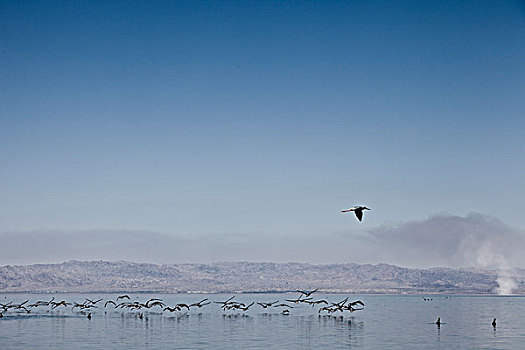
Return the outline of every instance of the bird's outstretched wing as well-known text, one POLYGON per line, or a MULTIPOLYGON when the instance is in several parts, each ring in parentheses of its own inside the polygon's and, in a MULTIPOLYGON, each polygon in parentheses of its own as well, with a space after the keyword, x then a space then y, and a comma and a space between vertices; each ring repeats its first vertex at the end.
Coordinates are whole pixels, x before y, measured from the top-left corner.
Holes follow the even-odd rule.
POLYGON ((355 210, 355 214, 359 221, 362 221, 363 211, 361 210, 355 210))

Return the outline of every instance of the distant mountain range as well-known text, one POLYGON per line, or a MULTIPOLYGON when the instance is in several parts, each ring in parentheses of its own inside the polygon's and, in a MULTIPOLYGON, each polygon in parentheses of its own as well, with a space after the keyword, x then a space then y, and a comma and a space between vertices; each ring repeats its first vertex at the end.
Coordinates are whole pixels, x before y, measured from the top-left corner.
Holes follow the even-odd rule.
MULTIPOLYGON (((424 269, 411 269, 385 264, 337 264, 315 265, 303 263, 272 263, 232 262, 201 264, 155 264, 120 261, 115 262, 99 261, 71 261, 58 264, 8 265, 0 267, 0 292, 169 292, 192 293, 285 292, 300 289, 313 289, 317 288, 326 293, 378 293, 401 294, 495 294, 498 286, 498 271, 484 270, 438 268, 424 269)), ((517 269, 513 278, 517 284, 516 294, 525 294, 525 270, 517 269)))

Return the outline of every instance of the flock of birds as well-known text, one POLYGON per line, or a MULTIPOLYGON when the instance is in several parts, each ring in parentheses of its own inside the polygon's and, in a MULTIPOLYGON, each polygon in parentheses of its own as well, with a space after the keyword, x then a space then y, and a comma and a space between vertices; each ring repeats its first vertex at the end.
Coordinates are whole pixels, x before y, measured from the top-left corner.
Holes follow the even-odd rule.
MULTIPOLYGON (((28 299, 18 304, 12 302, 0 303, 0 319, 9 313, 31 313, 33 309, 41 307, 48 311, 71 306, 71 311, 76 311, 90 319, 92 318, 91 310, 101 307, 105 309, 112 308, 124 311, 149 310, 155 308, 164 312, 187 312, 195 308, 199 309, 210 304, 217 304, 224 312, 231 311, 240 313, 244 313, 256 304, 263 309, 277 309, 282 315, 289 315, 294 306, 300 304, 307 304, 313 307, 323 305, 318 309, 317 314, 327 316, 339 312, 342 314, 346 311, 351 312, 359 311, 364 309, 364 303, 360 300, 350 302, 348 297, 338 302, 330 302, 325 299, 319 299, 315 300, 312 296, 319 289, 315 289, 310 291, 297 290, 300 294, 296 299, 286 299, 282 302, 279 300, 268 302, 251 302, 249 305, 235 300, 235 295, 223 301, 211 301, 207 298, 191 303, 178 303, 173 306, 168 305, 158 298, 151 298, 144 302, 136 301, 131 301, 131 297, 126 294, 118 296, 115 300, 107 300, 102 305, 103 299, 102 298, 94 300, 87 298, 82 303, 74 302, 69 302, 65 300, 55 301, 55 297, 48 301, 40 300, 30 304, 28 299)), ((442 324, 441 318, 438 318, 435 323, 439 329, 442 324)), ((137 317, 141 320, 144 316, 143 312, 138 312, 137 317)), ((493 318, 491 325, 496 329, 496 318, 493 318)), ((430 298, 422 298, 426 301, 433 300, 430 298)))
MULTIPOLYGON (((247 304, 235 300, 235 295, 224 301, 211 301, 207 298, 191 303, 179 303, 172 306, 168 305, 158 298, 152 298, 144 302, 136 301, 131 301, 131 297, 126 294, 118 296, 113 300, 108 300, 103 303, 103 298, 95 300, 85 298, 84 302, 80 303, 76 302, 69 302, 65 300, 55 301, 54 297, 48 301, 40 300, 30 304, 28 300, 18 304, 12 302, 0 303, 0 318, 9 312, 22 313, 30 313, 33 309, 41 307, 48 310, 63 309, 71 306, 71 311, 76 311, 86 315, 89 320, 92 316, 91 311, 101 306, 105 310, 109 308, 132 311, 156 309, 165 312, 187 312, 195 308, 199 309, 207 305, 213 304, 217 304, 224 312, 229 311, 243 313, 247 311, 256 304, 263 309, 271 308, 278 311, 284 315, 289 315, 290 309, 294 309, 294 305, 303 304, 314 306, 322 305, 318 310, 318 314, 326 314, 330 315, 337 312, 352 312, 364 309, 364 303, 359 300, 348 302, 348 297, 336 303, 323 299, 314 300, 312 295, 319 290, 315 289, 310 291, 306 291, 298 290, 299 296, 294 299, 286 299, 281 302, 279 300, 268 302, 254 302, 247 304)), ((139 312, 139 318, 143 319, 143 313, 139 312)))
MULTIPOLYGON (((271 302, 257 302, 257 304, 264 309, 271 308, 281 308, 282 314, 287 315, 294 306, 287 303, 298 304, 303 303, 311 305, 313 307, 320 304, 327 305, 318 309, 318 315, 325 310, 329 315, 338 311, 342 312, 347 311, 352 312, 364 309, 362 308, 355 308, 354 305, 360 305, 364 306, 363 302, 359 300, 348 303, 348 298, 336 303, 330 302, 324 299, 315 300, 310 296, 318 290, 317 289, 310 291, 304 291, 298 290, 297 292, 301 293, 297 299, 285 299, 286 303, 282 302, 280 304, 278 300, 271 302)), ((234 301, 233 300, 235 296, 233 296, 226 300, 221 302, 213 302, 221 305, 221 307, 224 311, 229 310, 239 310, 246 311, 256 303, 253 302, 247 305, 234 301)))

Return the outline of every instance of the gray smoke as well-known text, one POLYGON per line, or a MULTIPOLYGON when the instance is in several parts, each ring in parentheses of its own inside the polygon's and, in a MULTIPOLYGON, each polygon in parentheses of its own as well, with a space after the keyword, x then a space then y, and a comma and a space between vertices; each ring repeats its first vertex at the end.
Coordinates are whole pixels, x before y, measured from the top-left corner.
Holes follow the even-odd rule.
POLYGON ((417 265, 457 267, 478 267, 497 270, 498 294, 511 294, 518 286, 512 266, 523 266, 525 260, 522 253, 525 246, 524 231, 511 227, 492 217, 472 212, 464 217, 445 214, 436 214, 425 220, 410 222, 398 225, 385 225, 370 231, 371 241, 381 246, 386 250, 397 252, 398 259, 397 263, 405 265, 417 265))
POLYGON ((498 276, 497 280, 498 286, 497 292, 501 295, 509 295, 513 293, 518 287, 518 283, 516 278, 516 274, 513 271, 513 269, 500 269, 498 272, 498 276))

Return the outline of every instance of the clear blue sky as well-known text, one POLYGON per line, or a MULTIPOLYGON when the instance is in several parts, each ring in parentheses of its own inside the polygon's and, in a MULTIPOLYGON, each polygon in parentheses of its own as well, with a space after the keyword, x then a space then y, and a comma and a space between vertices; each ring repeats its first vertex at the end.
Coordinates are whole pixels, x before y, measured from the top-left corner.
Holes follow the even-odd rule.
POLYGON ((320 236, 336 232, 348 232, 349 237, 379 225, 423 219, 437 212, 465 215, 473 211, 491 215, 512 226, 525 228, 525 5, 519 1, 296 1, 292 2, 254 1, 3 1, 0 7, 0 231, 114 229, 145 230, 168 234, 191 235, 235 233, 248 236, 301 235, 320 236), (362 224, 338 211, 361 203, 371 208, 362 224))

